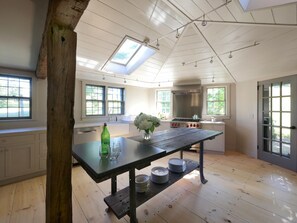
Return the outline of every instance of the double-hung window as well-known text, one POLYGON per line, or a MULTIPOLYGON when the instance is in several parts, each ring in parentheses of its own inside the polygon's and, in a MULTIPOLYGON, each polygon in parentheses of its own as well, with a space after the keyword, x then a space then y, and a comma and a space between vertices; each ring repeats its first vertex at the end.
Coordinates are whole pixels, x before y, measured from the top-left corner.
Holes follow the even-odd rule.
POLYGON ((227 99, 226 92, 226 87, 208 87, 206 90, 206 113, 207 115, 218 116, 226 116, 227 114, 227 104, 226 97, 227 99))
POLYGON ((15 76, 5 75, 0 74, 0 120, 17 119, 30 119, 32 116, 32 78, 15 76))
POLYGON ((107 100, 108 114, 111 115, 120 115, 124 114, 124 88, 108 87, 107 92, 107 100))
POLYGON ((161 116, 169 116, 171 112, 171 94, 170 90, 157 90, 156 95, 156 105, 157 113, 161 116))
POLYGON ((103 86, 94 85, 86 84, 85 87, 85 94, 86 116, 101 116, 105 115, 105 87, 103 86))

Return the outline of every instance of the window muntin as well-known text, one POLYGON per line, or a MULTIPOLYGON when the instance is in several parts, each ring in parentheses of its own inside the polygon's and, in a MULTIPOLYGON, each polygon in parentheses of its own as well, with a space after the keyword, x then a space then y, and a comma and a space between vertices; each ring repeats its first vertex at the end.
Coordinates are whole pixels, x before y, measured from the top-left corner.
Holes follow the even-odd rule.
POLYGON ((111 61, 111 62, 118 63, 123 65, 127 65, 127 64, 135 54, 139 48, 140 48, 141 44, 132 40, 126 38, 124 42, 112 58, 111 61))
POLYGON ((30 119, 32 116, 32 79, 27 77, 22 77, 6 75, 0 75, 0 120, 13 119, 30 119))
POLYGON ((124 88, 108 87, 107 92, 107 98, 108 114, 113 115, 119 115, 124 114, 124 88))
POLYGON ((168 116, 171 112, 171 94, 170 90, 158 90, 156 93, 156 106, 157 112, 158 114, 168 116))
POLYGON ((92 116, 105 115, 105 87, 103 86, 92 85, 86 84, 85 89, 85 94, 86 112, 86 116, 92 116))
POLYGON ((224 87, 209 87, 211 88, 207 88, 206 105, 206 114, 209 115, 217 115, 222 116, 226 115, 226 88, 224 87))

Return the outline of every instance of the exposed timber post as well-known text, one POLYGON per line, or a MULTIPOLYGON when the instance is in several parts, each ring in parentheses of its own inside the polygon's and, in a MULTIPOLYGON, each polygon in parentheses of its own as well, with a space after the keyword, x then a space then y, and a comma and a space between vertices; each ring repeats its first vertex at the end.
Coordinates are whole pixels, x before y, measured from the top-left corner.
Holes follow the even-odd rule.
POLYGON ((46 223, 72 223, 72 196, 71 175, 72 161, 71 163, 72 149, 72 141, 74 122, 73 113, 75 82, 76 54, 77 35, 71 28, 51 22, 48 30, 47 47, 48 94, 47 103, 47 144, 48 148, 47 163, 46 199, 46 223))

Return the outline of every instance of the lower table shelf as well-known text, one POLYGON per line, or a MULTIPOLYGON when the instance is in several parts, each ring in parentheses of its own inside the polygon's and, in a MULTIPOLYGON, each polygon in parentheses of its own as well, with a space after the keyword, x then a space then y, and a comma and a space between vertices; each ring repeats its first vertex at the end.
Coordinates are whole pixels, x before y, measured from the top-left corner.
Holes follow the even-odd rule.
MULTIPOLYGON (((191 160, 185 159, 186 163, 186 170, 182 173, 174 173, 169 171, 169 180, 167 183, 163 184, 157 184, 150 181, 150 183, 148 191, 144 193, 136 193, 136 207, 137 207, 144 203, 148 200, 164 190, 168 187, 176 182, 186 175, 199 167, 199 166, 198 162, 191 160)), ((118 219, 122 218, 124 216, 129 213, 129 206, 130 208, 129 199, 129 187, 127 187, 117 192, 116 193, 105 198, 104 199, 105 202, 112 211, 114 212, 118 219)))

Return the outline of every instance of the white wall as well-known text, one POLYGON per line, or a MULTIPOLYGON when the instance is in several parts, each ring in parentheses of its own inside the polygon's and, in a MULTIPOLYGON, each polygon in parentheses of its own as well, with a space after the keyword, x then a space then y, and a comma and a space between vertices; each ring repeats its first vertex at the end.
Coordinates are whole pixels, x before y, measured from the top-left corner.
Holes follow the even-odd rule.
POLYGON ((249 82, 236 83, 236 124, 237 150, 255 158, 257 157, 257 81, 247 81, 249 82))

